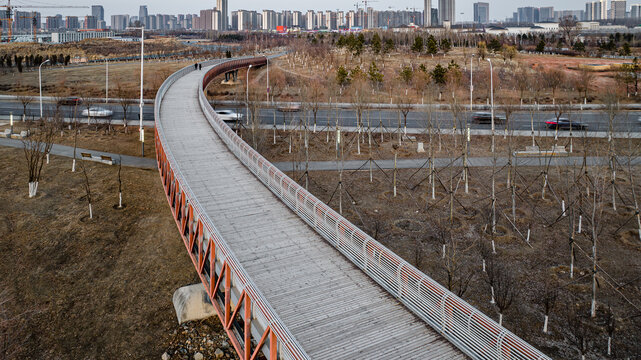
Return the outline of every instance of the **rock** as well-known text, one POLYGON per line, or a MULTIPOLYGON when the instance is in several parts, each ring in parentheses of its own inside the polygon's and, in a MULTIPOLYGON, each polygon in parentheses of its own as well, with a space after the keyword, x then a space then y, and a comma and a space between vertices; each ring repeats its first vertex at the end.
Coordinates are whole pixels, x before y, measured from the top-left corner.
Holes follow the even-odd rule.
POLYGON ((166 352, 162 354, 161 359, 164 360, 169 360, 170 358, 169 354, 166 352))
POLYGON ((177 317, 178 323, 182 324, 187 321, 204 319, 214 315, 215 311, 206 292, 202 283, 182 287, 175 291, 172 298, 177 317))
POLYGON ((229 346, 228 342, 227 341, 223 341, 221 345, 223 348, 228 348, 229 346))
POLYGON ((194 360, 203 360, 204 358, 203 354, 199 352, 198 352, 193 356, 194 360))
POLYGON ((224 352, 219 348, 217 348, 214 353, 216 359, 220 359, 224 356, 224 352))

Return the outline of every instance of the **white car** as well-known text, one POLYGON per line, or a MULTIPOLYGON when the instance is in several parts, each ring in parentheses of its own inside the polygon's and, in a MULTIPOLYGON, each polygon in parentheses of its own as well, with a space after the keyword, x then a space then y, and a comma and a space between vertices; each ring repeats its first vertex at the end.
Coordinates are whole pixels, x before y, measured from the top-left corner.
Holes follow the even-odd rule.
POLYGON ((89 117, 109 117, 113 115, 113 111, 106 109, 98 107, 92 107, 88 109, 84 109, 82 112, 82 116, 89 117))
POLYGON ((237 121, 242 120, 243 116, 242 114, 237 113, 230 110, 217 110, 216 113, 221 119, 222 120, 226 122, 233 122, 237 121))

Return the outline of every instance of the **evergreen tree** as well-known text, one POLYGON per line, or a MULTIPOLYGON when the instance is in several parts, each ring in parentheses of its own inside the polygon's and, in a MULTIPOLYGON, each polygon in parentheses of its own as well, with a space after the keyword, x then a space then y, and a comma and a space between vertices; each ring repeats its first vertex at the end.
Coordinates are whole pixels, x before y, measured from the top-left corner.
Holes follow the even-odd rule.
POLYGON ((395 49, 395 45, 393 40, 390 38, 385 41, 383 49, 383 53, 387 54, 388 53, 395 49))
POLYGON ((336 80, 339 85, 342 86, 348 85, 350 81, 349 76, 349 75, 346 69, 341 65, 338 69, 337 71, 336 80))
POLYGON ((436 84, 440 85, 444 85, 446 83, 447 69, 439 64, 438 63, 431 73, 432 78, 436 84))
POLYGON ((411 68, 408 66, 404 66, 401 71, 399 75, 399 76, 403 82, 404 81, 407 85, 408 84, 411 82, 413 76, 413 72, 411 68))
POLYGON ((546 44, 544 40, 540 40, 540 41, 537 46, 535 50, 537 51, 535 52, 539 52, 541 53, 545 51, 545 48, 546 44))
POLYGON ((374 61, 373 60, 369 68, 368 75, 370 80, 374 85, 379 86, 383 81, 384 76, 380 71, 374 61))
POLYGON ((378 33, 375 33, 372 38, 371 47, 372 51, 377 55, 381 52, 382 48, 382 44, 381 39, 378 33))
POLYGON ((422 53, 423 51, 424 46, 423 39, 421 36, 416 36, 414 40, 414 42, 411 48, 411 50, 417 53, 422 53))
POLYGON ((436 40, 433 35, 431 35, 428 37, 427 44, 427 53, 433 55, 437 54, 438 52, 438 48, 436 40))
POLYGON ((451 45, 450 41, 446 38, 442 40, 440 46, 441 51, 443 51, 446 55, 451 49, 451 45))

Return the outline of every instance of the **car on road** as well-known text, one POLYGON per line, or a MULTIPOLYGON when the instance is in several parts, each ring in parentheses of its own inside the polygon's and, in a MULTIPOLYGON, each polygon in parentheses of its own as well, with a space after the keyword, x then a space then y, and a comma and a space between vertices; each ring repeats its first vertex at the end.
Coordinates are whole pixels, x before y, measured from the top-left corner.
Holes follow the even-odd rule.
POLYGON ((89 117, 109 117, 113 115, 113 111, 104 108, 98 107, 91 107, 88 109, 84 109, 81 114, 82 116, 89 117))
POLYGON ((567 118, 560 118, 558 119, 554 118, 545 121, 546 126, 551 129, 556 130, 587 130, 588 126, 580 122, 576 121, 571 121, 567 118))
POLYGON ((216 110, 216 114, 225 122, 235 122, 243 119, 243 115, 235 112, 231 110, 216 110))
POLYGON ((83 103, 82 99, 75 97, 68 97, 70 98, 66 98, 58 100, 58 105, 65 106, 78 106, 82 104, 83 103))
POLYGON ((278 111, 281 112, 296 112, 300 111, 300 105, 296 104, 291 104, 293 105, 282 106, 277 108, 278 111))
MULTIPOLYGON (((492 114, 489 112, 476 112, 472 114, 472 121, 476 123, 485 123, 490 124, 492 120, 492 114)), ((506 117, 500 115, 494 114, 494 120, 495 124, 501 124, 506 122, 506 117)))

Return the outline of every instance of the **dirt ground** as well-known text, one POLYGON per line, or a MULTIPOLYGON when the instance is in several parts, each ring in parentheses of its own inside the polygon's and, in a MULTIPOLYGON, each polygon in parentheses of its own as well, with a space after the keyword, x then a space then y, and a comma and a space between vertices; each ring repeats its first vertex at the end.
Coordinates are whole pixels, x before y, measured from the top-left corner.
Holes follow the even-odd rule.
MULTIPOLYGON (((408 261, 447 287, 450 280, 451 289, 498 322, 498 309, 491 304, 487 273, 482 271, 481 247, 489 248, 491 237, 488 227, 490 212, 489 183, 491 169, 472 169, 471 174, 470 194, 465 194, 460 179, 460 169, 444 169, 439 171, 439 183, 436 189, 436 200, 431 200, 431 189, 423 173, 417 175, 414 170, 401 170, 398 174, 398 194, 394 198, 392 184, 393 172, 376 170, 371 184, 368 171, 344 172, 342 197, 344 216, 408 261), (453 198, 453 218, 450 222, 450 200, 449 191, 451 175, 456 193, 453 198), (442 259, 442 243, 447 245, 446 259, 442 259), (448 278, 448 269, 452 269, 452 278, 448 278)), ((591 296, 591 240, 586 234, 587 221, 584 212, 583 235, 576 235, 576 245, 588 253, 575 250, 574 280, 569 277, 570 250, 567 239, 568 217, 562 217, 560 201, 565 195, 564 179, 568 174, 556 171, 548 177, 552 185, 544 201, 541 197, 542 178, 539 168, 519 168, 517 179, 517 203, 515 228, 511 223, 510 191, 506 187, 506 171, 497 175, 498 217, 497 233, 494 237, 497 250, 494 260, 512 274, 516 293, 512 305, 503 313, 505 326, 553 358, 565 359, 578 358, 578 353, 573 343, 567 315, 570 310, 585 313, 589 307, 591 296), (559 296, 550 318, 550 332, 547 336, 541 332, 544 314, 539 302, 546 282, 558 288, 559 296), (530 247, 526 242, 528 228, 531 232, 530 247)), ((620 187, 626 200, 615 213, 609 205, 604 205, 599 244, 599 265, 603 271, 598 274, 597 306, 598 314, 596 321, 585 321, 590 330, 588 334, 588 359, 603 358, 606 350, 607 336, 604 325, 605 312, 610 305, 616 319, 616 329, 613 340, 615 358, 631 357, 638 358, 641 348, 637 338, 641 335, 641 323, 638 318, 629 318, 638 313, 618 292, 630 299, 637 307, 641 291, 637 273, 641 263, 641 247, 635 222, 629 219, 634 216, 634 209, 629 197, 629 183, 622 177, 620 187), (622 286, 616 289, 607 283, 613 281, 622 286)), ((336 172, 310 172, 310 191, 339 211, 338 176, 336 172)), ((583 210, 587 212, 589 207, 585 204, 583 210)))
MULTIPOLYGON (((104 97, 106 82, 106 66, 102 64, 91 64, 66 67, 43 67, 42 74, 42 86, 43 96, 51 96, 64 97, 68 96, 83 97, 104 97)), ((129 98, 136 98, 140 88, 140 62, 129 62, 109 63, 109 96, 113 99, 124 97, 129 98)), ((0 94, 37 96, 39 92, 39 75, 37 70, 33 71, 0 73, 0 94)), ((192 59, 177 61, 145 61, 145 98, 154 98, 157 90, 167 77, 176 71, 188 65, 192 59)))
MULTIPOLYGON (((178 358, 192 358, 194 351, 187 346, 189 337, 179 336, 183 329, 177 325, 171 298, 177 288, 197 281, 194 269, 177 232, 156 171, 127 168, 122 168, 124 211, 113 208, 118 202, 117 168, 92 163, 86 165, 92 193, 94 219, 89 219, 82 172, 70 173, 69 159, 52 156, 50 164, 44 166, 37 198, 27 199, 27 173, 22 150, 0 148, 0 181, 2 185, 0 208, 0 326, 0 334, 7 342, 0 342, 0 359, 124 359, 159 358, 166 351, 178 358)), ((214 348, 226 340, 215 322, 189 325, 214 342, 214 348)))
MULTIPOLYGON (((86 149, 140 157, 142 153, 138 130, 137 126, 129 126, 126 134, 124 127, 120 125, 112 127, 110 132, 106 124, 100 124, 97 131, 95 125, 80 124, 79 127, 79 133, 77 137, 77 147, 86 149)), ((64 145, 73 147, 75 142, 74 135, 74 131, 66 127, 60 132, 56 132, 53 142, 55 144, 64 145)), ((145 158, 155 158, 154 128, 145 128, 145 158)), ((14 124, 14 133, 22 130, 26 130, 36 125, 27 123, 18 122, 14 124)), ((9 128, 9 125, 0 126, 0 131, 9 128)))

